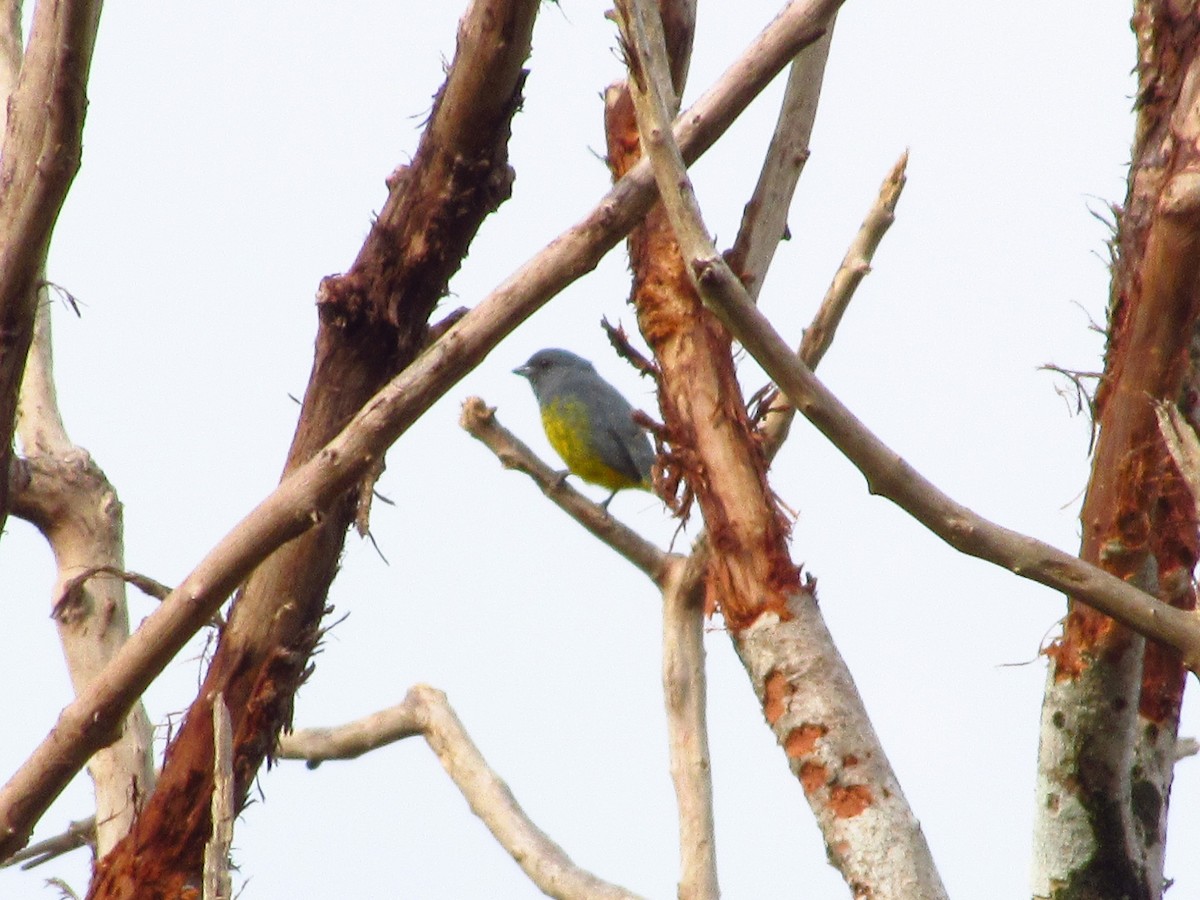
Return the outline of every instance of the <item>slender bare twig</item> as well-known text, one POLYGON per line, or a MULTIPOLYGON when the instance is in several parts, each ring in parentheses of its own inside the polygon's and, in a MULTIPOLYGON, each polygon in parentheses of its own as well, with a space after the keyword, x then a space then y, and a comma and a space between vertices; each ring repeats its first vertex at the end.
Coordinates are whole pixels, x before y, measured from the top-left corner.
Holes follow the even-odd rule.
POLYGON ((600 879, 575 865, 562 849, 530 820, 507 786, 489 766, 449 704, 444 693, 424 684, 412 687, 401 704, 338 728, 304 729, 279 737, 278 757, 307 760, 311 766, 324 760, 351 758, 393 742, 419 734, 423 736, 472 809, 539 889, 549 896, 566 900, 584 897, 605 900, 636 900, 636 895, 600 879))
POLYGON ((671 774, 676 793, 680 824, 681 878, 678 891, 679 900, 706 900, 720 896, 715 855, 715 827, 712 798, 711 765, 706 717, 706 673, 703 640, 703 594, 699 582, 685 583, 686 561, 673 556, 663 590, 663 681, 670 746, 671 774))
POLYGON ((683 557, 662 552, 566 484, 561 474, 542 461, 523 443, 498 423, 493 409, 474 396, 464 402, 460 425, 494 452, 505 467, 526 473, 559 506, 591 533, 634 564, 661 588, 664 612, 663 659, 663 683, 667 712, 672 778, 676 788, 680 817, 681 878, 678 896, 692 900, 720 896, 717 887, 710 759, 708 749, 705 704, 706 690, 703 642, 703 608, 698 579, 685 586, 681 578, 688 567, 683 557))
POLYGON ((809 144, 822 88, 824 72, 831 44, 835 18, 831 17, 822 37, 800 52, 790 66, 788 81, 775 128, 753 193, 745 208, 741 224, 730 256, 750 294, 757 299, 776 251, 786 232, 787 217, 796 186, 810 154, 809 144))
POLYGON ((310 768, 316 768, 324 761, 353 759, 379 748, 405 739, 423 734, 423 724, 418 712, 418 707, 411 695, 399 704, 338 726, 304 728, 281 734, 278 740, 276 756, 281 759, 305 760, 310 768))
POLYGON ((203 900, 229 900, 232 896, 232 884, 229 859, 232 845, 235 811, 235 786, 233 768, 233 738, 231 717, 223 695, 219 691, 212 705, 214 752, 214 788, 211 801, 211 839, 205 844, 203 875, 203 900))
MULTIPOLYGON (((148 596, 161 601, 166 599, 171 593, 170 587, 148 576, 132 571, 119 569, 108 565, 99 565, 89 567, 71 577, 62 587, 62 592, 54 604, 54 611, 66 605, 78 602, 78 594, 85 583, 98 575, 107 575, 132 585, 148 596)), ((56 611, 51 614, 57 615, 56 611)))
MULTIPOLYGON (((832 342, 835 332, 859 285, 868 272, 876 250, 894 220, 895 209, 906 182, 907 151, 905 151, 884 179, 877 196, 846 253, 814 318, 804 333, 799 350, 800 360, 811 370, 815 370, 832 342)), ((771 459, 785 441, 795 414, 795 407, 781 396, 770 405, 763 428, 765 453, 771 459)))
MULTIPOLYGON (((374 460, 459 379, 478 364, 497 343, 562 288, 590 270, 646 212, 656 195, 649 165, 643 161, 619 182, 587 217, 548 245, 462 318, 409 367, 379 392, 327 448, 292 473, 220 542, 134 634, 98 680, 63 711, 54 729, 0 791, 0 860, 24 844, 34 823, 94 750, 108 742, 121 717, 163 667, 208 620, 238 583, 270 552, 310 527, 326 506, 358 482, 374 460)), ((822 25, 841 0, 796 0, 779 14, 706 94, 679 117, 679 142, 690 159, 698 158, 787 62, 822 33, 822 25)))
POLYGON ((0 862, 0 869, 19 864, 23 870, 28 870, 84 846, 95 847, 96 835, 96 818, 92 816, 85 819, 70 822, 65 831, 52 837, 32 844, 0 862))
POLYGON ((543 493, 587 530, 633 564, 661 587, 666 574, 667 554, 615 519, 604 509, 567 484, 562 472, 555 470, 537 457, 530 448, 497 421, 494 409, 477 397, 471 397, 464 401, 460 418, 460 426, 491 450, 506 468, 515 469, 528 475, 541 489, 543 493))

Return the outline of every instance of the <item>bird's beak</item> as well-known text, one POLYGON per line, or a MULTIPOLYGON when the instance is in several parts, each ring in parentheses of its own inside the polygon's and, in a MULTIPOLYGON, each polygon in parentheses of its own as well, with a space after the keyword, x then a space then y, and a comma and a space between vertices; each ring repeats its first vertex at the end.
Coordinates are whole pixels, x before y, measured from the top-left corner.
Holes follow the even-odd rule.
POLYGON ((518 375, 527 379, 530 377, 532 370, 528 365, 522 365, 512 370, 513 373, 518 375))

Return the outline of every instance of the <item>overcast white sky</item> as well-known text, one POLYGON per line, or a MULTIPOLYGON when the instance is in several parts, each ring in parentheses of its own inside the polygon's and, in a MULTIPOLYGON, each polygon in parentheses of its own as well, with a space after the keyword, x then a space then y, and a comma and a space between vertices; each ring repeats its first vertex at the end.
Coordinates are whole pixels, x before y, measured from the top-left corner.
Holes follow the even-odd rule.
MULTIPOLYGON (((126 505, 127 564, 172 584, 277 481, 309 371, 318 280, 348 266, 385 194, 384 177, 412 153, 462 12, 458 3, 183 3, 128 0, 106 6, 93 69, 83 165, 57 230, 49 276, 80 299, 82 319, 56 308, 57 376, 68 430, 106 469, 126 505)), ((819 374, 864 421, 935 483, 985 515, 1075 552, 1089 428, 1055 392, 1061 382, 1039 365, 1098 369, 1106 292, 1105 229, 1091 214, 1124 197, 1134 57, 1128 5, 1107 0, 961 5, 849 0, 839 20, 808 166, 762 304, 784 333, 798 339, 888 167, 907 146, 913 155, 898 217, 819 374)), ((530 814, 581 864, 652 899, 673 896, 677 867, 673 797, 667 771, 659 671, 658 600, 653 587, 457 428, 458 403, 472 393, 499 407, 500 419, 549 456, 528 385, 509 371, 540 346, 561 345, 587 356, 638 405, 654 409, 646 387, 607 348, 599 318, 633 324, 623 255, 615 253, 510 338, 392 449, 372 522, 382 554, 353 536, 331 598, 340 616, 296 705, 296 725, 331 725, 397 702, 416 681, 443 688, 482 750, 530 814)), ((1065 609, 1062 597, 951 550, 885 501, 869 497, 858 473, 802 423, 776 464, 772 486, 798 514, 793 553, 819 580, 820 603, 954 896, 988 899, 1026 895, 1037 727, 1045 665, 1037 654, 1065 609)), ((408 741, 349 764, 281 765, 260 777, 261 798, 239 820, 235 842, 248 897, 522 898, 540 896, 469 811, 423 742, 408 741)), ((583 212, 606 190, 599 92, 621 72, 602 4, 565 0, 543 8, 512 148, 515 197, 485 225, 444 307, 470 305, 583 212)), ((728 898, 846 897, 718 620, 708 638, 719 871, 728 898)), ((14 520, 0 545, 0 591, 9 621, 0 673, 7 690, 0 776, 6 778, 47 731, 70 694, 48 610, 53 561, 33 529, 14 520)), ((721 244, 731 243, 777 108, 778 84, 696 170, 700 200, 721 244)), ((774 14, 774 3, 702 4, 689 98, 696 96, 774 14)), ((1197 763, 1182 763, 1175 786, 1167 868, 1179 897, 1200 896, 1197 763)), ((146 704, 160 724, 187 707, 201 673, 198 642, 151 688, 146 704)), ((83 891, 87 864, 82 854, 30 873, 0 872, 0 896, 55 897, 42 879, 57 875, 83 891)), ((676 527, 656 500, 630 493, 613 501, 612 513, 666 547, 676 527)), ((87 785, 79 779, 41 822, 38 838, 90 813, 87 785)), ((762 381, 748 361, 744 384, 753 391, 762 381)), ((153 605, 134 596, 134 622, 153 605)))

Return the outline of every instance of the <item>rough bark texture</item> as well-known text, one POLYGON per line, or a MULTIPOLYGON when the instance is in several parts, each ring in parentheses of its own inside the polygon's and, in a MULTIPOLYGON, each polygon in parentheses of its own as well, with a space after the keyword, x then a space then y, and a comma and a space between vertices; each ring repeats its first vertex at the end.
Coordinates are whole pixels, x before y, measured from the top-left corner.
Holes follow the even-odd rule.
MULTIPOLYGON (((506 160, 510 123, 519 103, 536 2, 475 2, 460 25, 457 54, 412 164, 389 179, 390 196, 348 273, 324 281, 317 304, 320 321, 313 369, 285 472, 301 465, 343 428, 355 412, 387 381, 416 357, 424 342, 428 320, 482 220, 508 196, 512 177, 506 160)), ((254 775, 290 716, 293 694, 305 674, 347 529, 355 519, 357 491, 350 491, 321 515, 317 526, 279 550, 254 572, 239 594, 200 693, 167 752, 159 787, 129 837, 100 863, 89 897, 174 898, 198 882, 204 843, 208 836, 212 785, 212 697, 222 691, 234 723, 234 771, 239 810, 254 775)))
MULTIPOLYGON (((1133 24, 1138 41, 1138 120, 1126 204, 1119 213, 1104 375, 1094 402, 1099 432, 1084 509, 1081 557, 1183 609, 1196 606, 1191 574, 1200 552, 1194 503, 1159 433, 1154 404, 1186 401, 1190 351, 1200 309, 1200 17, 1193 4, 1155 1, 1137 3, 1133 24)), ((1185 676, 1179 653, 1144 639, 1084 604, 1072 600, 1063 636, 1052 648, 1040 753, 1034 894, 1059 898, 1159 897, 1163 889, 1162 859, 1175 738, 1185 676)))
MULTIPOLYGON (((709 610, 718 605, 730 629, 740 631, 768 610, 788 619, 787 597, 799 587, 799 572, 787 553, 787 527, 766 483, 766 463, 745 408, 733 363, 730 336, 722 324, 701 303, 686 272, 672 229, 661 206, 655 206, 630 237, 630 255, 635 284, 633 297, 641 330, 662 369, 659 396, 669 450, 667 483, 673 483, 680 473, 700 503, 714 556, 705 576, 709 610)), ((605 102, 609 165, 618 178, 640 158, 637 125, 625 86, 610 88, 605 102)))

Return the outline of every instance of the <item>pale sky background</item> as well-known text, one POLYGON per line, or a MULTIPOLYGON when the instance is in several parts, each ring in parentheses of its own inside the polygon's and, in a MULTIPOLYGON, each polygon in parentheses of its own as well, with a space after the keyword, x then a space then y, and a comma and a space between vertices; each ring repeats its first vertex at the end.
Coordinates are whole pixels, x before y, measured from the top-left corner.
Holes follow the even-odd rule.
MULTIPOLYGON (((348 267, 385 195, 384 178, 413 152, 462 10, 457 3, 125 2, 106 5, 93 68, 83 165, 56 231, 49 276, 80 299, 82 319, 55 307, 58 384, 68 430, 102 465, 126 504, 127 566, 173 585, 278 479, 310 367, 318 280, 348 267)), ((838 22, 809 164, 761 304, 785 334, 797 341, 890 164, 910 147, 909 181, 897 218, 819 374, 865 423, 944 490, 994 520, 1076 552, 1090 426, 1055 391, 1063 382, 1038 366, 1098 369, 1106 294, 1105 228, 1092 214, 1124 199, 1134 58, 1128 5, 1107 0, 967 4, 849 0, 838 22)), ((678 853, 660 690, 658 598, 654 587, 457 428, 458 404, 472 393, 499 407, 500 419, 552 459, 527 384, 509 371, 541 346, 564 346, 587 356, 639 406, 655 411, 649 389, 607 349, 600 316, 633 326, 624 256, 617 251, 502 344, 392 449, 371 524, 383 555, 352 535, 331 600, 345 620, 331 632, 295 708, 297 726, 337 724, 399 701, 417 681, 443 688, 480 748, 529 813, 578 863, 651 899, 674 896, 678 853)), ((868 496, 861 475, 802 422, 774 467, 773 488, 797 512, 793 553, 819 580, 820 604, 954 897, 1027 897, 1038 717, 1045 666, 1038 653, 1065 609, 1060 595, 954 552, 886 501, 868 496)), ((266 769, 234 836, 246 898, 389 897, 437 900, 541 896, 475 818, 422 741, 410 740, 354 762, 266 769)), ((565 0, 541 9, 524 104, 512 137, 515 197, 484 225, 443 309, 470 305, 590 207, 605 189, 600 91, 622 73, 603 4, 565 0)), ((847 897, 718 620, 707 638, 721 887, 728 898, 847 897)), ((0 591, 9 621, 0 673, 6 692, 0 775, 6 779, 51 726, 70 693, 49 614, 52 559, 38 534, 14 520, 0 545, 0 591)), ((732 241, 778 106, 778 83, 695 170, 700 200, 722 246, 732 241)), ((774 3, 702 4, 688 99, 696 97, 775 13, 774 3)), ((1200 896, 1198 763, 1178 767, 1167 860, 1175 898, 1200 896)), ((198 641, 153 686, 145 700, 162 725, 189 705, 201 673, 198 641)), ((0 897, 56 897, 47 876, 86 889, 85 852, 30 872, 0 871, 0 897)), ((613 514, 666 547, 676 526, 655 499, 630 493, 613 501, 613 514)), ((79 778, 37 827, 40 839, 89 814, 89 786, 79 778)), ((744 385, 756 390, 762 376, 745 360, 744 385)), ((135 623, 154 602, 131 595, 135 623)), ((1182 732, 1198 731, 1192 708, 1182 732)))

